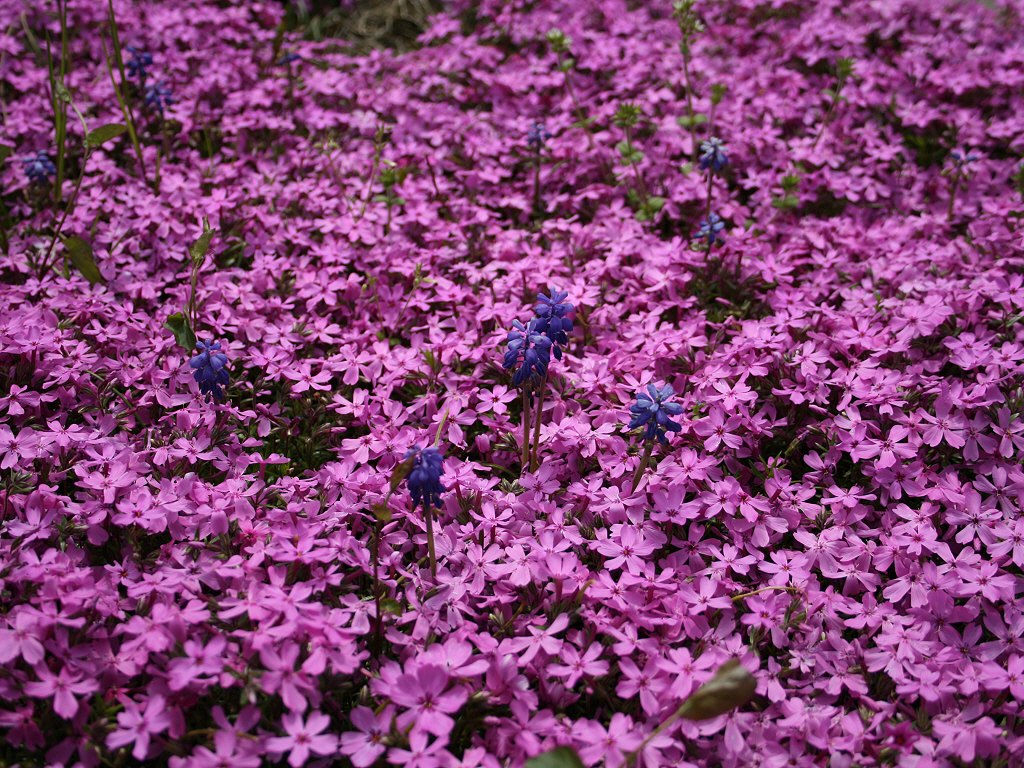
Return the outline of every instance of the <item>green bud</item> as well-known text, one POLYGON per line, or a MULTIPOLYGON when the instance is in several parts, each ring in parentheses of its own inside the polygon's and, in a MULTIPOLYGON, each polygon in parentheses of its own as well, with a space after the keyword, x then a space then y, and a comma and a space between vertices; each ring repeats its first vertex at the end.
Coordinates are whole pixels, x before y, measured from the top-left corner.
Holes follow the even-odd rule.
POLYGON ((565 53, 570 49, 572 42, 571 38, 567 37, 560 29, 555 28, 548 31, 545 37, 556 53, 565 53))
POLYGON ((721 101, 728 88, 725 84, 712 84, 711 103, 714 105, 718 105, 721 101))
POLYGON ((625 128, 635 126, 642 114, 641 109, 631 102, 627 102, 620 105, 615 113, 614 120, 615 125, 625 128))

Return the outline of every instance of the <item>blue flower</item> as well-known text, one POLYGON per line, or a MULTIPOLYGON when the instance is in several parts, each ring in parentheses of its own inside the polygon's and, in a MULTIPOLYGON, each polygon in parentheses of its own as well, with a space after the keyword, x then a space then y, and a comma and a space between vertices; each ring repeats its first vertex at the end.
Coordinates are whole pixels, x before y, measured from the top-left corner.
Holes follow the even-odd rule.
POLYGON ((222 349, 220 342, 202 341, 197 341, 196 347, 201 353, 190 360, 190 366, 194 371, 193 376, 200 386, 200 392, 207 395, 211 394, 218 400, 225 398, 220 386, 226 386, 230 380, 226 366, 228 361, 226 355, 218 350, 222 349))
POLYGON ((528 145, 534 148, 538 151, 542 148, 545 141, 551 138, 551 134, 547 129, 544 123, 536 121, 531 124, 527 134, 527 141, 528 145))
POLYGON ((282 56, 278 61, 278 65, 285 66, 295 61, 300 61, 304 58, 300 55, 295 53, 289 53, 282 56))
POLYGON ((165 81, 162 80, 154 85, 147 86, 145 92, 145 105, 158 111, 163 116, 165 106, 173 104, 174 100, 171 94, 171 89, 167 86, 165 81))
POLYGON ((139 77, 140 84, 144 84, 148 74, 146 67, 153 65, 153 59, 151 54, 146 52, 139 52, 135 46, 130 45, 125 48, 132 54, 132 58, 127 62, 126 67, 128 77, 139 77))
POLYGON ((552 340, 538 331, 538 319, 533 319, 525 327, 517 320, 513 321, 513 329, 507 335, 508 348, 504 356, 503 366, 507 370, 511 370, 521 361, 523 365, 513 374, 513 385, 518 387, 528 380, 537 380, 546 375, 547 368, 550 363, 550 355, 552 340))
POLYGON ((56 167, 45 151, 38 151, 35 156, 30 156, 23 159, 26 174, 31 182, 36 183, 44 183, 48 176, 53 176, 56 172, 56 167))
POLYGON ((425 507, 432 504, 438 508, 441 504, 440 494, 446 490, 440 481, 442 470, 443 456, 437 448, 431 446, 421 450, 420 445, 414 445, 405 455, 405 460, 413 459, 413 465, 407 477, 407 481, 414 506, 422 503, 425 507))
POLYGON ((575 306, 565 301, 569 293, 552 289, 550 298, 544 294, 537 294, 538 303, 534 307, 536 318, 536 332, 546 334, 553 343, 553 351, 556 359, 561 360, 562 351, 560 345, 568 344, 568 335, 573 329, 572 321, 565 317, 568 313, 573 311, 575 306))
POLYGON ((720 172, 729 161, 724 149, 724 145, 722 141, 716 137, 709 138, 709 140, 702 142, 701 148, 702 154, 699 161, 701 170, 706 170, 711 166, 715 172, 720 172))
POLYGON ((697 236, 703 238, 707 238, 709 247, 714 244, 716 240, 724 242, 725 237, 719 234, 726 225, 717 214, 711 213, 707 220, 703 220, 699 223, 700 229, 697 236))
POLYGON ((966 156, 959 151, 955 150, 950 152, 950 155, 954 162, 954 166, 960 167, 966 163, 973 162, 979 159, 977 154, 970 152, 966 153, 966 156))
POLYGON ((634 417, 627 428, 631 430, 646 425, 643 440, 650 440, 656 438, 662 443, 668 445, 666 431, 675 432, 681 431, 681 425, 671 420, 669 415, 680 415, 684 409, 679 403, 667 402, 674 394, 674 390, 670 384, 659 389, 650 383, 646 392, 637 393, 637 402, 629 408, 634 417))

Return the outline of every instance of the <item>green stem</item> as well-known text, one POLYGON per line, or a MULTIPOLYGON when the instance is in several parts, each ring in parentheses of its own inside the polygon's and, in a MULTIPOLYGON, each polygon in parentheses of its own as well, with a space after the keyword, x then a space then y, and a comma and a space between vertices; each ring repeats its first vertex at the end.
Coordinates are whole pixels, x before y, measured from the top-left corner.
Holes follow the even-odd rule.
POLYGON ((947 216, 947 221, 952 223, 953 217, 953 212, 956 193, 957 193, 960 179, 960 175, 957 171, 953 177, 948 205, 947 216))
MULTIPOLYGON (((637 186, 637 190, 640 196, 642 204, 644 208, 648 208, 648 199, 645 186, 635 162, 631 160, 630 164, 633 170, 636 180, 637 186)), ((634 148, 631 139, 629 129, 627 126, 624 130, 627 144, 631 157, 634 152, 634 148)))
POLYGON ((522 472, 526 470, 529 453, 529 398, 527 390, 524 383, 522 394, 522 422, 523 434, 521 450, 521 464, 522 472))
POLYGON ((539 450, 539 436, 542 419, 544 394, 545 394, 546 374, 540 382, 535 411, 534 423, 534 432, 532 449, 531 468, 531 472, 536 472, 539 466, 539 460, 538 456, 539 450))
POLYGON ((690 59, 689 42, 687 37, 681 45, 684 65, 684 74, 686 86, 687 109, 689 122, 689 128, 691 136, 692 156, 692 162, 696 164, 698 153, 698 149, 696 139, 696 128, 694 122, 694 112, 692 102, 692 87, 689 67, 690 59))
POLYGON ((433 519, 431 507, 428 503, 424 503, 424 514, 426 526, 428 551, 431 575, 432 579, 436 581, 436 558, 435 545, 433 531, 433 519))
POLYGON ((646 443, 644 452, 641 458, 640 462, 634 475, 631 492, 635 492, 639 484, 644 472, 649 465, 654 446, 654 441, 652 440, 646 443))
POLYGON ((708 171, 707 202, 705 219, 707 219, 710 226, 711 223, 709 218, 711 213, 713 188, 713 180, 714 172, 713 167, 709 166, 708 171))
POLYGON ((845 82, 841 77, 837 81, 835 94, 833 100, 825 117, 817 135, 812 143, 811 148, 813 150, 823 134, 832 117, 839 100, 839 96, 845 82))

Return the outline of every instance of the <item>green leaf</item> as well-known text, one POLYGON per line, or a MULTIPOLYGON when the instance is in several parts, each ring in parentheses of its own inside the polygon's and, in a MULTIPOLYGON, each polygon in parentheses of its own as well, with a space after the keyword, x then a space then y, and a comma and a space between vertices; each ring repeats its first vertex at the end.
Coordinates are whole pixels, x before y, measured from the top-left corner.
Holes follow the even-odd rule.
POLYGON ((0 145, 0 165, 10 156, 13 151, 13 148, 5 145, 0 145))
POLYGON ((575 750, 570 747, 562 746, 541 754, 525 762, 525 768, 584 768, 584 764, 575 750))
POLYGON ((101 283, 105 281, 95 262, 92 248, 89 242, 79 237, 68 237, 62 241, 68 252, 66 257, 85 278, 92 284, 101 283))
POLYGON ((622 157, 626 158, 632 153, 632 148, 628 141, 622 140, 616 144, 616 148, 619 152, 622 157))
POLYGON ((390 491, 393 493, 412 470, 416 458, 412 456, 398 464, 394 468, 390 480, 390 491))
POLYGON ((397 600, 393 598, 383 598, 380 602, 381 610, 382 612, 400 616, 404 613, 401 603, 397 600))
POLYGON ((90 131, 86 138, 86 146, 91 147, 98 146, 121 135, 128 130, 127 126, 123 124, 107 124, 90 131))
POLYGON ((373 505, 372 508, 374 516, 379 522, 387 524, 392 518, 392 514, 390 509, 387 504, 379 503, 373 505))
POLYGON ((204 259, 215 231, 210 230, 207 223, 204 219, 204 232, 193 245, 189 247, 189 252, 193 262, 200 262, 204 259))
POLYGON ((576 60, 571 57, 560 63, 558 67, 560 71, 565 72, 569 71, 575 66, 576 60))
POLYGON ((692 125, 699 125, 707 123, 709 119, 707 114, 701 113, 695 113, 692 119, 687 115, 680 116, 677 120, 678 124, 683 127, 689 127, 692 125))
POLYGON ((178 344, 185 349, 190 352, 196 348, 196 338, 194 333, 188 324, 183 314, 180 312, 169 316, 164 326, 173 333, 178 344))
POLYGON ((648 205, 652 210, 656 212, 661 210, 665 206, 666 202, 665 198, 659 196, 655 196, 648 199, 648 205))
POLYGON ((783 197, 774 199, 772 203, 773 207, 780 210, 787 209, 792 209, 800 206, 800 200, 796 195, 787 194, 783 197))
POLYGON ((636 149, 628 158, 629 162, 636 164, 642 161, 644 157, 644 153, 636 149))

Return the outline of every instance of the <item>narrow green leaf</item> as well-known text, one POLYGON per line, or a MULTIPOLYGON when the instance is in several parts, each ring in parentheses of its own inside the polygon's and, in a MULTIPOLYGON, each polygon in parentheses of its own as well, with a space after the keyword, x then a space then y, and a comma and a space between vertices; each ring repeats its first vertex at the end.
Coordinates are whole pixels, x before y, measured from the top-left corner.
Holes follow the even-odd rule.
POLYGON ((572 747, 562 746, 541 754, 525 762, 525 768, 584 768, 584 764, 578 754, 572 747))
POLYGON ((90 131, 86 138, 86 145, 90 147, 98 146, 121 135, 128 130, 127 126, 123 124, 107 124, 90 131))
POLYGON ((101 283, 105 281, 95 262, 92 248, 89 242, 82 238, 76 236, 63 239, 62 241, 67 250, 66 257, 85 278, 92 284, 101 283))
POLYGON ((164 326, 173 333, 178 344, 185 349, 190 352, 196 348, 196 338, 194 333, 188 324, 183 313, 179 312, 169 316, 164 326))

